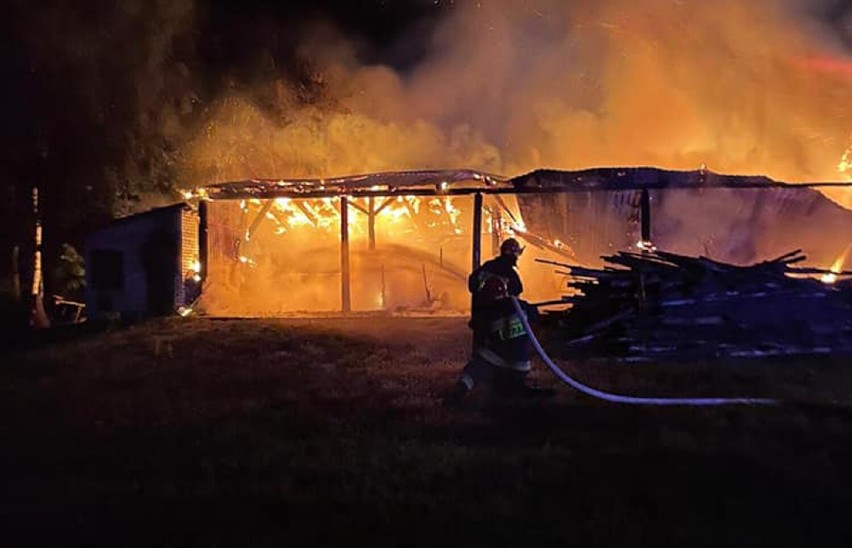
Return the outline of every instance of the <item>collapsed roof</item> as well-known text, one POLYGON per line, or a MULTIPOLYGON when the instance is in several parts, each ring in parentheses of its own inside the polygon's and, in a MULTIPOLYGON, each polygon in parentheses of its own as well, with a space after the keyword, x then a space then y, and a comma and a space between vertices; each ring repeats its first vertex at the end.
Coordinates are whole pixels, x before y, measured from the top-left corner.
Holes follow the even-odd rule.
POLYGON ((596 168, 576 171, 538 170, 512 178, 505 177, 475 170, 429 170, 386 172, 330 178, 308 179, 252 179, 208 185, 189 193, 187 197, 199 197, 217 200, 223 199, 314 198, 348 195, 354 197, 400 195, 465 195, 481 192, 486 194, 607 191, 677 188, 784 188, 852 186, 852 183, 828 182, 784 183, 761 176, 722 175, 707 170, 677 171, 646 167, 596 168))

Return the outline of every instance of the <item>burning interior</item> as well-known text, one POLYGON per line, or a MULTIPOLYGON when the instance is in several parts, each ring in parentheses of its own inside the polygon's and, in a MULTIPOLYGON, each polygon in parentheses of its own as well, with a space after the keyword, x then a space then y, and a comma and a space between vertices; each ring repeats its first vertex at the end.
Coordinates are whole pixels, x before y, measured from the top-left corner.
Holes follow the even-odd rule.
POLYGON ((208 259, 209 274, 205 306, 212 314, 251 315, 430 308, 463 309, 466 271, 470 255, 469 230, 460 229, 460 222, 469 221, 471 198, 424 198, 401 196, 376 198, 278 198, 212 202, 209 207, 208 235, 212 246, 208 259), (344 305, 341 259, 344 245, 348 254, 348 302, 344 305), (348 239, 342 236, 344 222, 348 225, 348 239))
MULTIPOLYGON (((398 313, 463 314, 470 306, 466 283, 474 254, 488 257, 508 235, 525 235, 525 227, 515 195, 476 195, 478 189, 507 188, 505 181, 479 172, 409 172, 340 180, 301 182, 257 181, 250 183, 228 183, 202 189, 203 196, 210 199, 206 206, 208 253, 203 305, 205 312, 215 315, 244 316, 388 311, 398 313)), ((543 298, 557 291, 561 281, 548 274, 530 287, 529 293, 543 298)), ((555 258, 572 256, 559 243, 536 241, 543 254, 555 258)), ((536 264, 525 265, 523 274, 535 278, 536 264)))

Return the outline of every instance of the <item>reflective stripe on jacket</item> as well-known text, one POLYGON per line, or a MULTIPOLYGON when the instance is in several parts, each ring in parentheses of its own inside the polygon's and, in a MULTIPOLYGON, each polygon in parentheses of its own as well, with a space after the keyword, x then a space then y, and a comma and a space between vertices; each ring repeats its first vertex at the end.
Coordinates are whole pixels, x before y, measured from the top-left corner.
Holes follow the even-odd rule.
POLYGON ((483 346, 478 346, 475 350, 475 354, 492 365, 499 367, 522 372, 527 372, 531 370, 531 363, 529 360, 523 361, 512 361, 503 358, 487 347, 483 346))

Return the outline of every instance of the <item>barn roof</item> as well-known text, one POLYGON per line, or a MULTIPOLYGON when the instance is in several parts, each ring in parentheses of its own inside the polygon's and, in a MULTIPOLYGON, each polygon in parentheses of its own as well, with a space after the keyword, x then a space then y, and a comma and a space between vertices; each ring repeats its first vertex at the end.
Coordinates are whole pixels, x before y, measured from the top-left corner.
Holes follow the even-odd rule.
POLYGON ((617 167, 613 168, 596 168, 576 171, 538 170, 512 178, 467 169, 453 170, 428 170, 385 172, 329 178, 307 179, 251 179, 213 184, 194 190, 189 196, 213 199, 265 199, 281 197, 298 198, 316 198, 346 195, 355 197, 401 195, 467 195, 479 192, 487 194, 607 191, 676 188, 788 188, 842 186, 852 186, 852 183, 828 182, 784 183, 761 176, 723 175, 706 170, 678 171, 647 167, 617 167))
POLYGON ((385 172, 328 178, 308 179, 252 179, 208 185, 199 189, 199 193, 211 199, 232 199, 290 197, 303 198, 336 196, 340 195, 367 196, 446 194, 468 194, 487 188, 501 187, 510 188, 506 178, 489 173, 465 169, 459 170, 428 170, 385 172))

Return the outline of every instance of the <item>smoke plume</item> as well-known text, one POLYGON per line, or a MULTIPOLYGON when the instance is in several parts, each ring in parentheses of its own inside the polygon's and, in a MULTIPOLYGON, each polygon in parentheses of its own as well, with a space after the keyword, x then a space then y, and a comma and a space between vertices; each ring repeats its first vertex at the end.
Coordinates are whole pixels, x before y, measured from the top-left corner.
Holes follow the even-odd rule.
POLYGON ((851 8, 846 0, 641 0, 407 0, 382 9, 323 0, 315 12, 296 1, 285 6, 256 0, 238 8, 217 4, 134 0, 110 6, 51 0, 32 11, 25 2, 13 1, 7 31, 19 44, 24 58, 9 68, 15 78, 2 114, 16 134, 4 140, 5 157, 16 174, 37 174, 40 184, 55 179, 58 204, 86 209, 102 193, 112 201, 168 189, 250 177, 331 176, 365 171, 468 166, 511 176, 540 167, 572 169, 606 165, 650 165, 691 170, 703 164, 718 172, 768 175, 786 181, 837 179, 852 127, 851 8), (384 23, 381 9, 394 10, 384 23))
POLYGON ((359 62, 358 47, 328 26, 306 32, 296 55, 308 72, 300 87, 282 77, 225 93, 211 103, 203 129, 193 136, 186 149, 185 176, 193 183, 242 178, 334 175, 385 169, 471 167, 512 175, 540 167, 573 169, 605 165, 647 165, 692 170, 703 164, 718 172, 767 175, 786 181, 839 179, 837 165, 845 150, 852 123, 852 59, 847 55, 850 19, 844 3, 781 0, 741 1, 608 0, 599 2, 554 0, 484 0, 453 3, 443 20, 427 34, 411 34, 406 40, 426 42, 426 53, 415 65, 401 69, 359 62))

